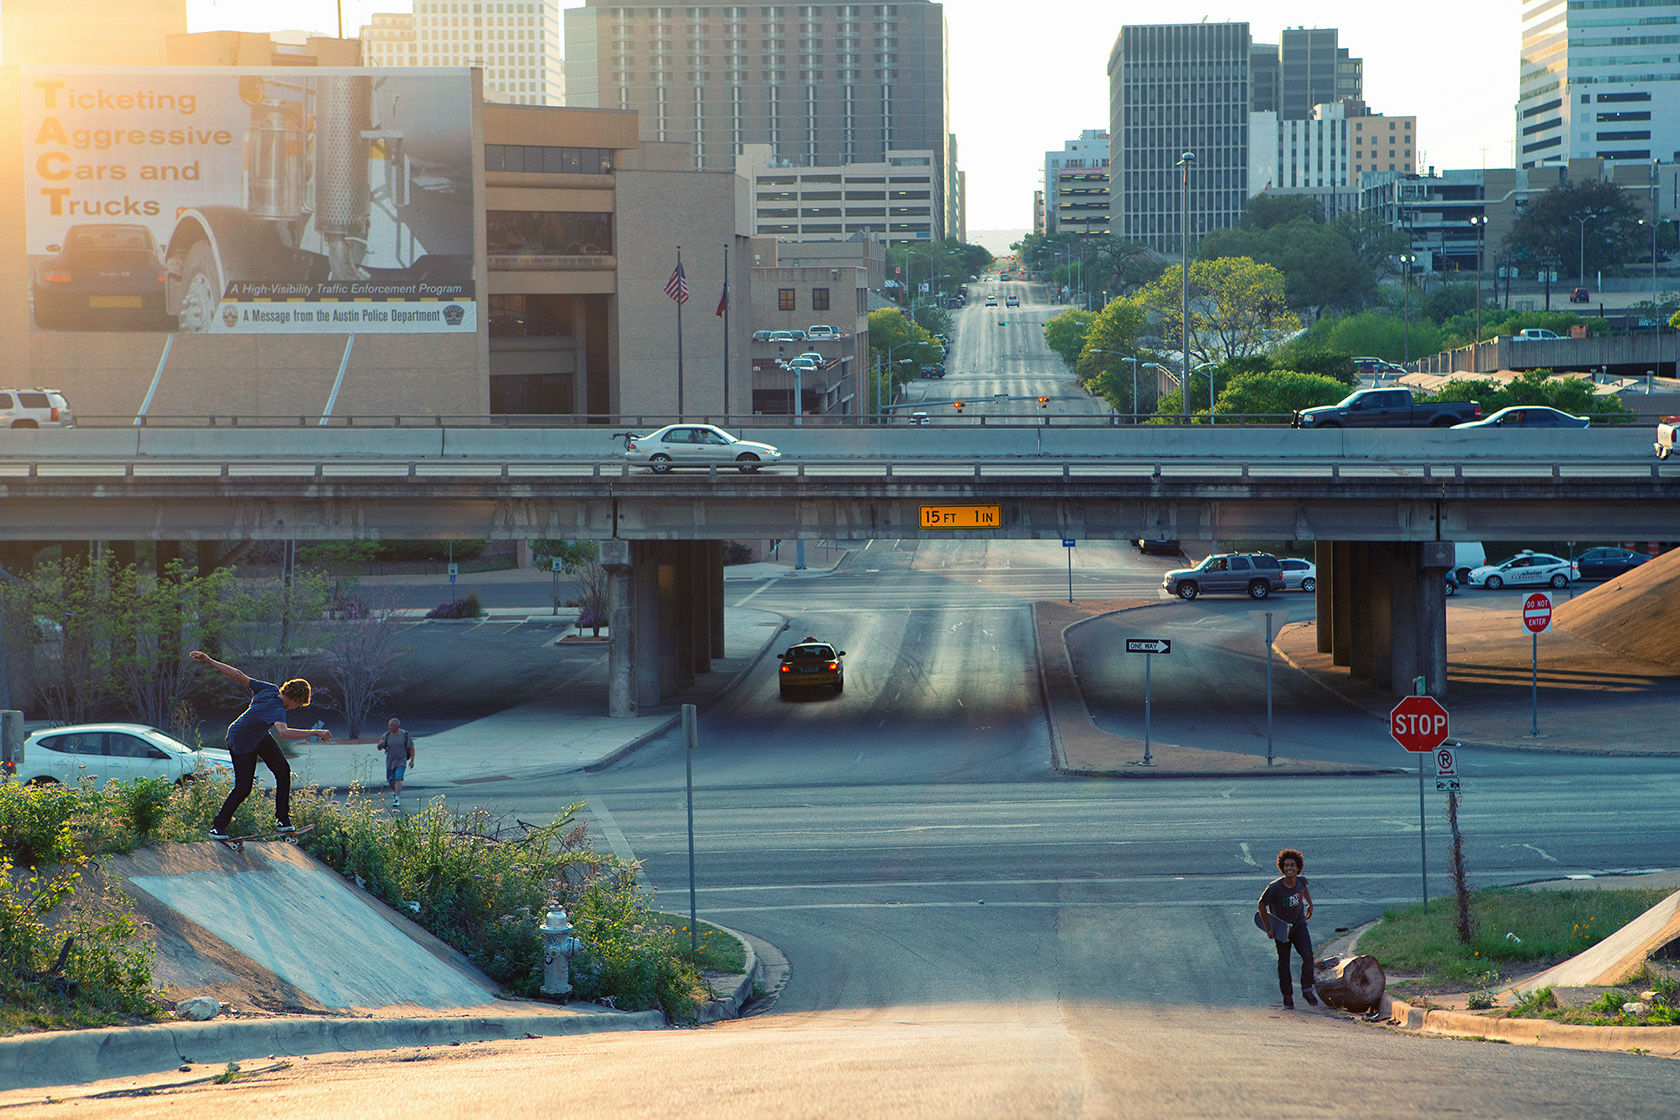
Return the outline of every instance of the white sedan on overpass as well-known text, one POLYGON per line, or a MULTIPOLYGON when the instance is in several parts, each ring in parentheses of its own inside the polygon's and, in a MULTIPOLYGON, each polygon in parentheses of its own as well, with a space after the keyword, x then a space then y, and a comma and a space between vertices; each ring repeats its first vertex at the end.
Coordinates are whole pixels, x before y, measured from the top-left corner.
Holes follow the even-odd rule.
POLYGON ((680 423, 668 425, 646 435, 623 433, 626 443, 624 455, 629 462, 645 464, 658 474, 679 466, 707 467, 732 464, 743 472, 756 471, 761 465, 778 463, 782 454, 778 448, 767 444, 742 440, 713 425, 680 423))

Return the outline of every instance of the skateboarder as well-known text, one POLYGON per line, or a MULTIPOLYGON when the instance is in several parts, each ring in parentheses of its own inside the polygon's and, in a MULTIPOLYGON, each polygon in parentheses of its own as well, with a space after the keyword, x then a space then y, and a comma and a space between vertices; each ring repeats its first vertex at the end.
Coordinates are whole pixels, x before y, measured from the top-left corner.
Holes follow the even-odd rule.
POLYGON ((268 682, 254 680, 241 670, 213 659, 203 651, 193 650, 190 657, 213 668, 252 691, 249 707, 228 726, 227 743, 234 769, 234 787, 210 826, 210 839, 226 841, 234 813, 250 793, 259 758, 270 770, 276 780, 275 805, 279 834, 286 835, 295 832, 290 820, 290 768, 274 737, 295 740, 331 740, 330 731, 289 727, 285 721, 290 711, 310 705, 311 686, 305 679, 292 679, 278 687, 268 682))
POLYGON ((1257 902, 1259 916, 1272 934, 1277 954, 1277 972, 1284 1008, 1293 1009, 1293 988, 1290 970, 1291 947, 1301 956, 1300 977, 1303 997, 1313 1006, 1319 1003, 1313 984, 1313 947, 1307 925, 1314 908, 1307 880, 1299 875, 1304 866, 1304 857, 1300 851, 1290 848, 1279 852, 1276 862, 1282 876, 1268 884, 1257 902))
POLYGON ((400 796, 406 770, 415 763, 415 750, 412 736, 407 730, 402 728, 398 719, 394 717, 388 721, 388 730, 381 738, 378 749, 386 753, 386 771, 387 783, 392 793, 392 809, 400 809, 400 796))

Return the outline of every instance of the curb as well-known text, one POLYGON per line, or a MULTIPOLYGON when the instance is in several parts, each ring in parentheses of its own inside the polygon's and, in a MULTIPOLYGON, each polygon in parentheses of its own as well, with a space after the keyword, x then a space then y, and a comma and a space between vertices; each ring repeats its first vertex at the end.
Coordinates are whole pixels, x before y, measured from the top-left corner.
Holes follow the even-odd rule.
POLYGON ((1419 1033, 1456 1037, 1486 1038, 1513 1044, 1605 1052, 1635 1052, 1680 1059, 1680 1026, 1623 1027, 1568 1024, 1541 1019, 1489 1018, 1468 1012, 1418 1008, 1384 994, 1378 1013, 1393 1027, 1419 1033))
POLYGON ((718 977, 706 980, 714 994, 714 999, 699 1010, 698 1022, 702 1024, 739 1018, 742 1010, 752 997, 755 986, 764 980, 764 968, 749 940, 738 931, 709 923, 734 937, 743 947, 746 960, 746 969, 744 973, 718 977))
POLYGON ((557 1036, 615 1030, 664 1029, 665 1017, 660 1011, 626 1012, 597 1009, 572 1015, 530 1013, 453 1018, 387 1019, 310 1017, 198 1023, 177 1022, 139 1027, 56 1032, 0 1039, 0 1090, 75 1084, 164 1071, 184 1064, 223 1063, 264 1055, 297 1055, 504 1040, 532 1036, 557 1036))

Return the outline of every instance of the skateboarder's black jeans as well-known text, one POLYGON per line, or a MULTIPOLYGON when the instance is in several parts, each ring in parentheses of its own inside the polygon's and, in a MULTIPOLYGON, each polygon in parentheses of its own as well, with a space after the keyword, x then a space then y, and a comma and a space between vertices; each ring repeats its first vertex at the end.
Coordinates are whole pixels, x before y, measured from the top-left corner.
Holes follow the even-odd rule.
POLYGON ((1277 972, 1281 992, 1286 1000, 1292 999, 1293 991, 1290 969, 1290 956, 1292 947, 1301 956, 1300 975, 1302 990, 1313 988, 1313 951, 1311 939, 1306 921, 1292 923, 1288 941, 1274 941, 1278 956, 1277 972))
POLYGON ((226 833, 236 811, 252 790, 257 761, 261 760, 275 777, 275 807, 278 821, 283 824, 290 823, 289 798, 291 773, 288 762, 272 735, 265 735, 255 751, 231 754, 235 780, 232 790, 214 820, 213 827, 226 833))

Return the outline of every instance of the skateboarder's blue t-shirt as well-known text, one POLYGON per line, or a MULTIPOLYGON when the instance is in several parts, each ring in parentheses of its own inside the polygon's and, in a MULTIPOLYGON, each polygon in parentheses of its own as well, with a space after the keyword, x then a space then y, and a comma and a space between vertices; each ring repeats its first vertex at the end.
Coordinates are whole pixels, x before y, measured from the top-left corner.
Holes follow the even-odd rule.
POLYGON ((227 736, 228 749, 232 753, 240 754, 254 752, 272 724, 286 721, 287 711, 276 685, 268 682, 251 679, 249 683, 252 699, 248 708, 229 725, 227 736))

